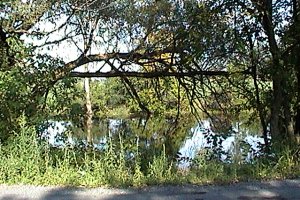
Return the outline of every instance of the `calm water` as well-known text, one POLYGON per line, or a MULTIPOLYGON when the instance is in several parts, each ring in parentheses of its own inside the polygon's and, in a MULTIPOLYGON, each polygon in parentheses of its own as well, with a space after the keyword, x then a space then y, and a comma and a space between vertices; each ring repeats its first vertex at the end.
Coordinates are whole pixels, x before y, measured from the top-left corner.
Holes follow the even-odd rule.
MULTIPOLYGON (((186 137, 180 146, 178 156, 193 159, 201 149, 218 149, 218 151, 222 151, 221 155, 221 160, 226 161, 238 154, 244 154, 244 159, 249 160, 251 159, 254 153, 259 151, 259 145, 264 143, 263 139, 257 135, 251 134, 246 129, 241 132, 234 127, 232 132, 225 137, 214 133, 211 129, 209 121, 203 121, 203 122, 190 130, 187 131, 186 137), (245 149, 243 144, 247 144, 247 148, 245 149), (215 139, 215 142, 211 141, 215 139)), ((62 139, 63 134, 71 124, 63 122, 51 122, 52 125, 44 131, 43 136, 48 138, 49 143, 54 146, 64 146, 66 142, 71 145, 75 145, 74 137, 68 136, 62 139)), ((103 148, 107 142, 107 137, 117 130, 118 122, 114 120, 111 120, 108 129, 109 134, 105 136, 100 136, 97 141, 99 142, 93 146, 96 148, 103 148)), ((181 162, 180 165, 183 166, 188 166, 189 162, 181 162)), ((152 144, 155 145, 154 143, 148 143, 148 147, 152 144)), ((85 140, 81 140, 82 143, 85 143, 85 140)))

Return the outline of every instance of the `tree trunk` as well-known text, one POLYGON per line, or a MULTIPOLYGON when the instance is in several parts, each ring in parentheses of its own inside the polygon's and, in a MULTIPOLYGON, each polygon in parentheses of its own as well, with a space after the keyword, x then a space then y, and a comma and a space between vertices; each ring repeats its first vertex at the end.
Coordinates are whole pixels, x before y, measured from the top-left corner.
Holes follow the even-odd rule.
MULTIPOLYGON (((86 120, 85 124, 86 126, 87 142, 90 147, 93 143, 92 126, 92 119, 93 115, 92 106, 90 95, 90 91, 89 78, 85 78, 84 81, 84 85, 86 100, 86 115, 85 113, 86 120)), ((86 71, 88 71, 88 65, 86 65, 86 71)))
POLYGON ((296 89, 297 93, 297 98, 295 108, 295 119, 294 117, 295 122, 294 133, 295 139, 298 144, 300 144, 300 59, 298 55, 298 54, 300 50, 300 45, 298 45, 298 47, 294 50, 293 55, 293 56, 295 59, 295 66, 297 81, 296 89))
POLYGON ((273 22, 272 15, 272 0, 266 0, 262 2, 263 7, 262 14, 263 14, 262 19, 262 25, 268 38, 269 47, 272 55, 272 63, 273 71, 272 75, 273 89, 273 97, 271 107, 270 131, 273 142, 281 141, 282 137, 281 128, 279 123, 280 121, 280 117, 283 104, 283 93, 284 89, 282 84, 284 80, 282 74, 284 72, 283 68, 283 64, 280 59, 281 54, 276 41, 273 22))
POLYGON ((280 77, 276 75, 277 76, 273 76, 272 82, 273 80, 273 96, 271 108, 270 130, 270 131, 273 143, 274 142, 279 141, 281 140, 280 133, 281 131, 279 123, 279 118, 282 106, 282 102, 283 98, 282 95, 281 82, 280 77))
MULTIPOLYGON (((297 100, 295 108, 295 126, 294 131, 295 139, 298 144, 300 144, 300 61, 299 63, 300 59, 298 58, 297 57, 298 63, 297 61, 298 65, 296 66, 297 70, 296 72, 297 74, 297 100)), ((300 48, 299 49, 300 51, 300 48)))
POLYGON ((294 36, 295 46, 292 53, 292 58, 293 58, 292 62, 294 63, 295 67, 296 74, 297 80, 296 90, 297 94, 297 99, 295 107, 295 119, 294 117, 295 123, 294 132, 295 138, 297 143, 300 144, 300 60, 299 56, 300 46, 300 28, 299 30, 300 22, 300 4, 299 0, 293 0, 293 16, 294 24, 293 29, 295 30, 292 30, 295 35, 294 36))

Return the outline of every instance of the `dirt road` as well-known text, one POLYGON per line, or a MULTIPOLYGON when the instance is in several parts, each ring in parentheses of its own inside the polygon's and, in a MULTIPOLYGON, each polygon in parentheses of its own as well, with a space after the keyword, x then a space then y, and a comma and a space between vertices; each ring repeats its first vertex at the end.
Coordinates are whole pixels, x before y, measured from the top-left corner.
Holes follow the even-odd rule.
POLYGON ((192 185, 178 186, 159 186, 147 187, 140 189, 107 189, 101 188, 87 189, 83 188, 53 187, 29 186, 12 186, 0 185, 0 200, 82 200, 132 200, 136 199, 147 200, 177 200, 181 199, 186 200, 261 200, 300 200, 300 179, 296 179, 294 180, 273 181, 263 182, 247 182, 239 183, 223 186, 196 186, 192 185))

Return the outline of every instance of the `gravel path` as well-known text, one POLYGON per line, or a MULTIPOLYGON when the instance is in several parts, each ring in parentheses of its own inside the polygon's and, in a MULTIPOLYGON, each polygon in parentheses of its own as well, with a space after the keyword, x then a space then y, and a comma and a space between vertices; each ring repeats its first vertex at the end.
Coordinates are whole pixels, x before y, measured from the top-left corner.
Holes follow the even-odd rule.
POLYGON ((175 200, 179 199, 188 200, 266 200, 300 200, 300 179, 296 179, 294 180, 273 181, 263 182, 247 182, 239 183, 223 186, 197 186, 193 185, 177 186, 159 186, 147 187, 140 189, 106 189, 102 188, 88 189, 83 188, 53 187, 31 186, 12 186, 0 185, 0 200, 82 200, 132 200, 136 199, 153 200, 175 200))

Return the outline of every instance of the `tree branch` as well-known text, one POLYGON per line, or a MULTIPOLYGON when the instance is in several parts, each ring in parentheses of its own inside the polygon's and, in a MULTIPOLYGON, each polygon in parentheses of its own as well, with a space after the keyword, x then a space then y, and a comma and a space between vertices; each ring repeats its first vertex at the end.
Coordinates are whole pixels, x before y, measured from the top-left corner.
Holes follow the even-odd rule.
MULTIPOLYGON (((156 57, 165 53, 169 53, 173 51, 169 49, 165 49, 167 50, 156 51, 144 54, 136 53, 137 52, 119 53, 113 53, 99 54, 85 55, 83 54, 77 58, 77 59, 65 64, 61 67, 56 69, 53 74, 53 80, 58 80, 63 78, 68 75, 71 71, 78 67, 88 63, 95 62, 107 61, 107 60, 116 58, 122 60, 131 61, 135 63, 137 63, 141 60, 149 60, 154 59, 155 61, 155 57, 156 57)), ((91 76, 87 76, 85 77, 89 77, 91 76)), ((102 76, 97 76, 100 77, 102 76)), ((105 76, 108 77, 110 76, 105 76)))
POLYGON ((125 72, 117 71, 111 71, 109 72, 72 72, 68 75, 71 77, 81 77, 79 78, 92 77, 133 77, 146 78, 167 77, 186 77, 205 76, 230 76, 230 75, 239 73, 240 74, 250 74, 250 73, 246 71, 230 73, 231 72, 221 71, 200 71, 180 72, 169 72, 163 71, 143 72, 139 72, 129 71, 125 72))

